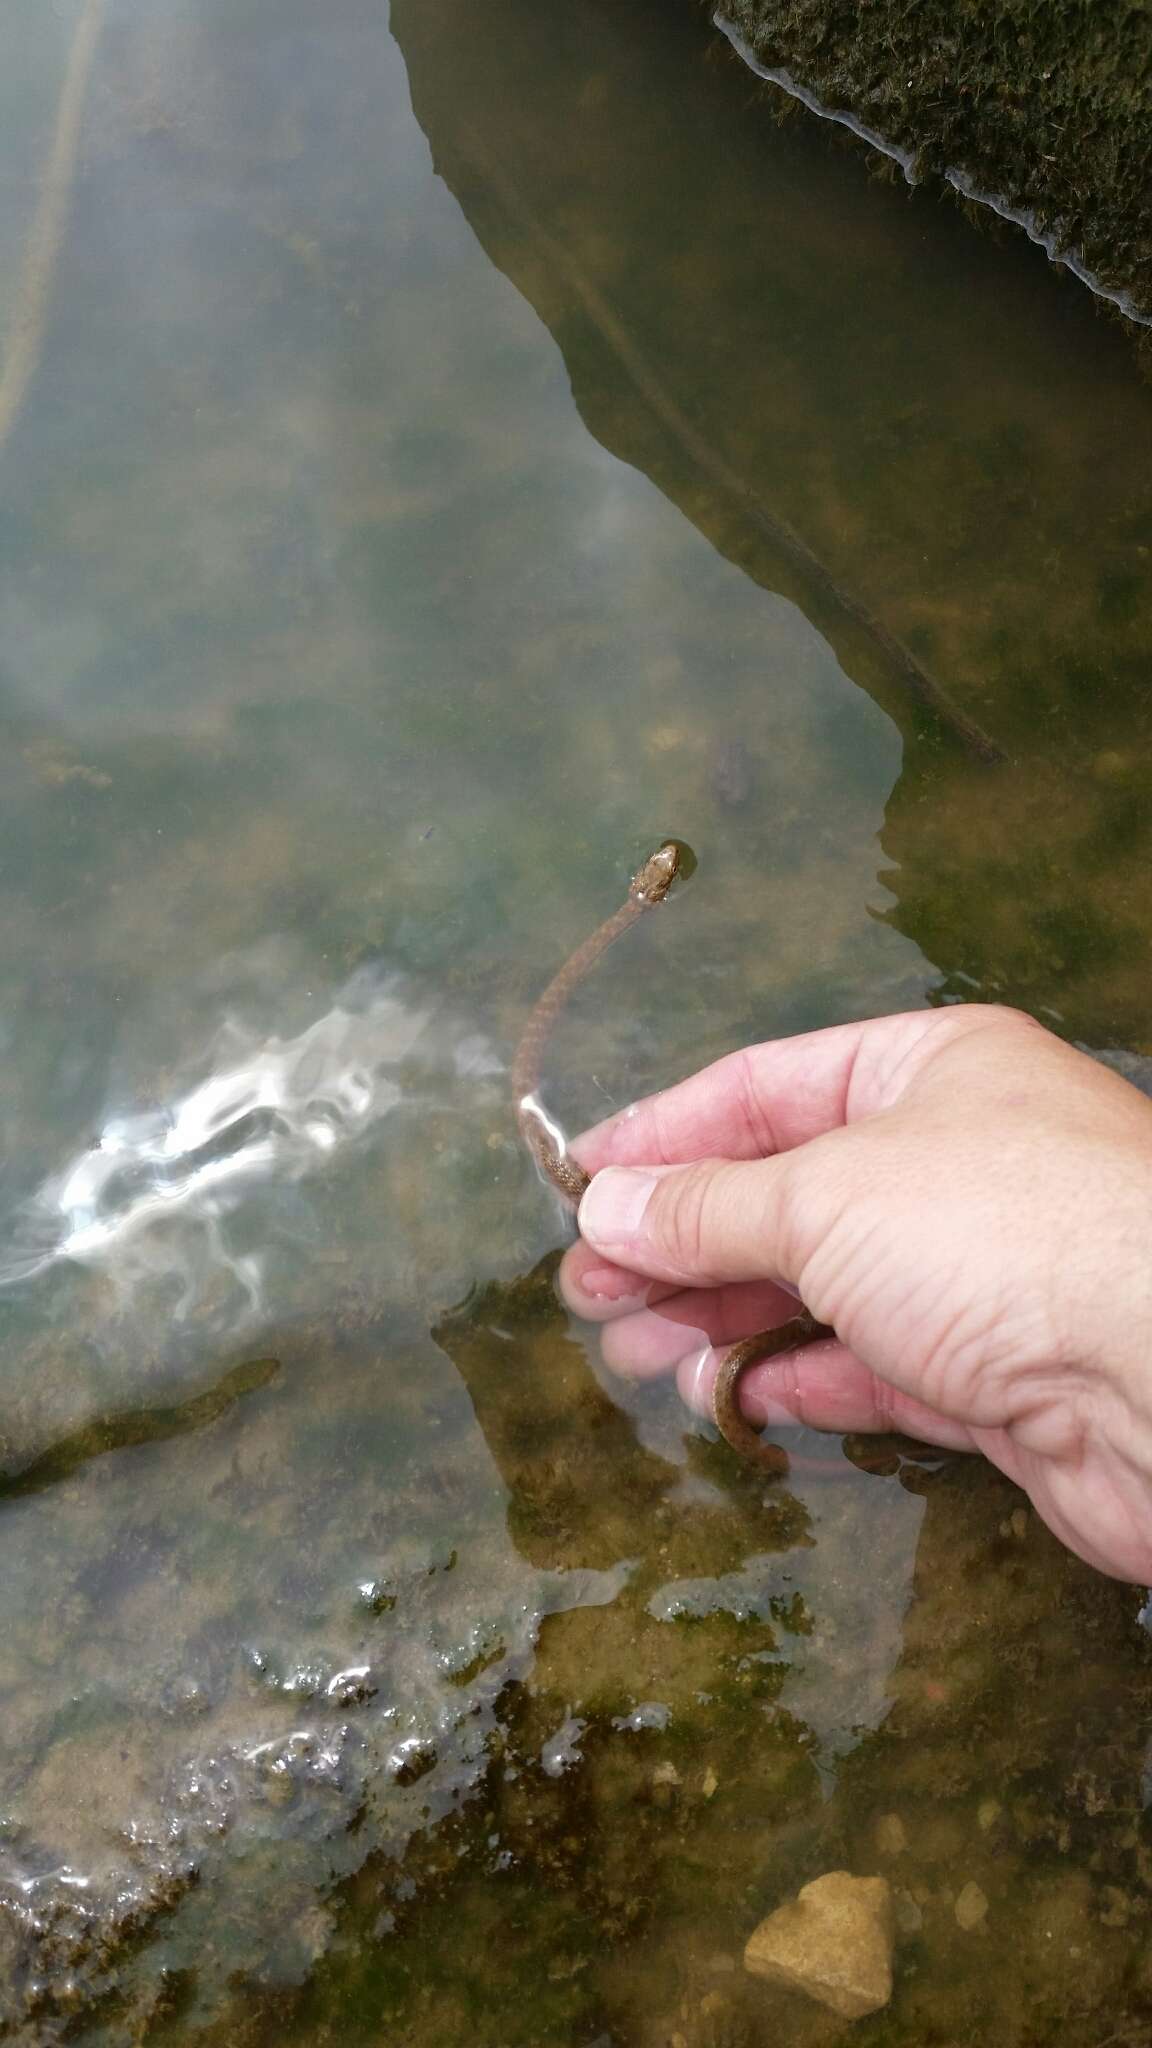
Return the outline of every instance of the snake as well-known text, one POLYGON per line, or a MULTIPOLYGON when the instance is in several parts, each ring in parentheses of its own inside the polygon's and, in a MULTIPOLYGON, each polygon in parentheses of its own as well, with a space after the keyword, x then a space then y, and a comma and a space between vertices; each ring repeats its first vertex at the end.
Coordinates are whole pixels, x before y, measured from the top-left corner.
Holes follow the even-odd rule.
MULTIPOLYGON (((670 840, 646 858, 632 878, 625 902, 571 953, 538 998, 527 1019, 512 1064, 509 1087, 521 1140, 547 1181, 576 1206, 590 1184, 590 1177, 568 1153, 561 1133, 541 1105, 540 1084, 545 1051, 556 1024, 572 996, 609 946, 650 910, 664 902, 682 867, 681 848, 670 840)), ((801 1306, 796 1315, 774 1328, 748 1337, 727 1351, 717 1371, 713 1393, 713 1420, 720 1435, 741 1457, 776 1477, 789 1472, 792 1461, 782 1446, 766 1440, 741 1411, 740 1384, 749 1367, 765 1359, 834 1336, 834 1331, 801 1306)))

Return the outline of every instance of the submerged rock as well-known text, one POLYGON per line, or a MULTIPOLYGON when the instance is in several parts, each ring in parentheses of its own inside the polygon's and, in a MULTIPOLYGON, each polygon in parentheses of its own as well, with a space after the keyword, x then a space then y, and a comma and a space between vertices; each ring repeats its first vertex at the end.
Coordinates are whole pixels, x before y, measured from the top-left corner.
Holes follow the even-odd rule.
POLYGON ((972 1880, 964 1885, 955 1902, 954 1913, 958 1925, 966 1931, 970 1931, 982 1923, 986 1917, 989 1909, 989 1901, 980 1886, 972 1880))
POLYGON ((746 1944, 744 1962, 749 1972, 807 1994, 844 2018, 855 2018, 880 2009, 890 2000, 893 1923, 890 1887, 883 1877, 859 1878, 843 1870, 824 1875, 803 1887, 797 1897, 763 1920, 746 1944))
POLYGON ((910 183, 935 173, 963 196, 1025 226, 1031 238, 1142 325, 1152 316, 1147 253, 1147 194, 1150 170, 1148 27, 1142 8, 1036 8, 1027 0, 995 0, 979 11, 930 6, 908 9, 895 0, 850 10, 819 0, 729 0, 718 23, 772 81, 851 127, 861 138, 900 163, 910 183))
POLYGON ((907 1835, 903 1822, 897 1813, 887 1813, 879 1817, 874 1828, 875 1847, 880 1855, 893 1856, 904 1853, 908 1846, 907 1835))

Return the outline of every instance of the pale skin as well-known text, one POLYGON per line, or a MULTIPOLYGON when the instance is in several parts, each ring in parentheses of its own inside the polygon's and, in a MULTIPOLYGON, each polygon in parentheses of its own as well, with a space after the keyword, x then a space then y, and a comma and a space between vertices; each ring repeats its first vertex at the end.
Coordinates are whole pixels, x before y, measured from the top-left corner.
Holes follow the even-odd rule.
POLYGON ((837 1431, 902 1431, 934 1445, 982 1453, 1022 1486, 1056 1535, 1105 1574, 1152 1583, 1152 1104, 1122 1079, 1012 1010, 968 1005, 867 1021, 746 1048, 595 1128, 572 1148, 593 1179, 579 1207, 580 1236, 561 1266, 562 1292, 573 1311, 600 1324, 604 1359, 616 1372, 637 1378, 675 1372, 685 1400, 708 1415, 715 1370, 726 1346, 795 1314, 797 1295, 836 1338, 750 1367, 740 1383, 743 1408, 753 1421, 837 1431))

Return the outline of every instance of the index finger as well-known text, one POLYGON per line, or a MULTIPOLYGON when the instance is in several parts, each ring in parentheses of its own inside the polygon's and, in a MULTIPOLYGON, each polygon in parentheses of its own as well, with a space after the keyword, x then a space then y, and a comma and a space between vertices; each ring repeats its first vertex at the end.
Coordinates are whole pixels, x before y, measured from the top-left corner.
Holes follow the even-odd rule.
POLYGON ((579 1137, 571 1150, 589 1175, 609 1165, 656 1164, 675 1165, 716 1156, 731 1160, 771 1157, 880 1108, 898 1092, 892 1084, 928 1033, 938 1029, 944 1011, 925 1011, 839 1025, 788 1038, 767 1041, 729 1054, 676 1086, 632 1105, 579 1137))

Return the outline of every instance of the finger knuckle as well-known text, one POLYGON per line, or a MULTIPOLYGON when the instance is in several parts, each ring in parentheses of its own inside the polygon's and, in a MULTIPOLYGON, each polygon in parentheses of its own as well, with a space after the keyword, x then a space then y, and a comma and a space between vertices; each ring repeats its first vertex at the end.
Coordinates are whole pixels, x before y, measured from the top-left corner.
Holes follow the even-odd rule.
POLYGON ((709 1198, 710 1176, 695 1168, 671 1178, 663 1187, 662 1234, 668 1256, 682 1270, 693 1275, 701 1275, 706 1265, 706 1214, 709 1198))
POLYGON ((947 1018, 951 1029, 958 1035, 979 1028, 983 1029, 994 1028, 1044 1034, 1046 1028, 1026 1012, 1009 1004, 993 1003, 965 1004, 955 1006, 940 1015, 947 1018))

